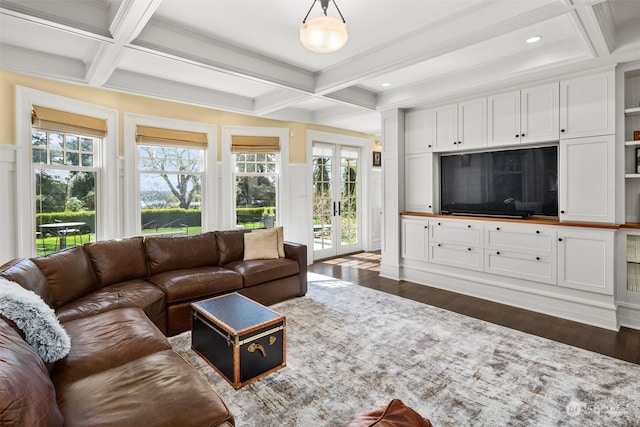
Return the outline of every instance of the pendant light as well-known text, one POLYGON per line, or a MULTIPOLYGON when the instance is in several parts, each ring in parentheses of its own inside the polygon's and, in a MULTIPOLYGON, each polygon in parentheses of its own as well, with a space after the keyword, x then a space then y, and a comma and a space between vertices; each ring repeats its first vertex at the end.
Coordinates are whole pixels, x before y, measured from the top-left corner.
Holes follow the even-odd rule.
POLYGON ((300 39, 303 45, 308 49, 314 52, 323 53, 332 53, 342 48, 348 40, 348 35, 345 21, 336 3, 332 0, 341 19, 333 17, 327 16, 327 10, 330 0, 319 0, 323 11, 323 16, 316 17, 308 20, 307 19, 313 7, 318 0, 314 0, 308 12, 303 21, 300 31, 300 39))

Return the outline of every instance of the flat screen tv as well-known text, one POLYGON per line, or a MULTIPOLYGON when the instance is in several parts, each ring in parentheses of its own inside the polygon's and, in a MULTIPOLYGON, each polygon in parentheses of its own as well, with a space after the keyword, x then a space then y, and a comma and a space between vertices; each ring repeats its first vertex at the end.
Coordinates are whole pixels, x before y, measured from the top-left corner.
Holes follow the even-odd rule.
POLYGON ((473 153, 445 155, 440 156, 440 199, 441 213, 445 214, 502 217, 527 217, 533 215, 558 216, 557 185, 558 179, 557 146, 544 147, 473 153))

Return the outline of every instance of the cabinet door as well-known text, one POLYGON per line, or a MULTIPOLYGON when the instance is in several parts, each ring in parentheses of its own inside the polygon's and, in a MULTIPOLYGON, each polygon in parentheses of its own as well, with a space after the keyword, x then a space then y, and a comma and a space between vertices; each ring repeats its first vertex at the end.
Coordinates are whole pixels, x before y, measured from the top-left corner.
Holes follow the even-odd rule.
POLYGON ((431 146, 432 142, 431 125, 431 115, 429 110, 420 110, 418 111, 410 111, 405 114, 405 152, 406 154, 427 152, 432 150, 431 146))
POLYGON ((559 167, 559 216, 561 221, 573 221, 615 223, 614 199, 615 191, 615 178, 614 174, 615 160, 614 135, 560 140, 559 167))
POLYGON ((458 113, 457 104, 453 104, 433 109, 432 112, 434 138, 433 141, 434 151, 445 151, 457 148, 458 138, 458 130, 457 126, 458 118, 458 113))
POLYGON ((510 92, 488 97, 488 146, 494 146, 516 144, 520 142, 520 90, 510 92))
POLYGON ((560 81, 560 138, 571 138, 611 134, 615 134, 615 117, 614 113, 615 107, 615 73, 611 71, 590 76, 560 81))
POLYGON ((421 218, 402 217, 401 222, 401 256, 404 258, 424 261, 428 261, 428 220, 421 218))
POLYGON ((527 254, 505 251, 498 251, 485 249, 485 272, 490 273, 550 284, 556 284, 556 262, 554 257, 527 254))
POLYGON ((572 229, 567 228, 558 232, 558 285, 565 287, 612 295, 614 286, 613 255, 615 230, 592 230, 580 228, 572 229))
POLYGON ((462 102, 458 104, 458 149, 464 149, 469 148, 482 147, 487 145, 487 102, 486 98, 483 98, 474 100, 462 102))
POLYGON ((405 156, 405 207, 407 211, 414 212, 432 212, 432 178, 431 174, 432 166, 432 153, 424 153, 422 154, 412 154, 405 156))
POLYGON ((559 138, 559 83, 555 83, 546 85, 530 88, 521 91, 521 142, 525 143, 529 143, 549 141, 557 141, 559 138))
POLYGON ((429 242, 429 261, 433 263, 474 270, 479 271, 483 271, 483 254, 484 250, 481 248, 443 243, 439 243, 429 242))

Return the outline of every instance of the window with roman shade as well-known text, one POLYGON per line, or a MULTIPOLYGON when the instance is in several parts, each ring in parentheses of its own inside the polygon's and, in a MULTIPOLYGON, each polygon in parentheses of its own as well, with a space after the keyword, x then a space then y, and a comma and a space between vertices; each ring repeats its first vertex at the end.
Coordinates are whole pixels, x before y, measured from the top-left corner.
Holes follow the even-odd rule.
POLYGON ((99 153, 107 131, 107 121, 102 119, 32 104, 31 157, 35 187, 35 195, 36 255, 42 255, 96 240, 97 212, 97 201, 100 197, 99 179, 102 169, 99 153))
POLYGON ((277 210, 279 171, 280 143, 279 137, 269 136, 253 136, 231 135, 231 148, 235 166, 234 170, 236 203, 236 223, 238 227, 249 228, 263 227, 270 228, 277 224, 277 210))
POLYGON ((208 137, 206 133, 138 125, 136 129, 137 159, 141 213, 140 224, 143 235, 193 234, 201 232, 202 218, 202 184, 204 177, 204 157, 208 144, 208 137))

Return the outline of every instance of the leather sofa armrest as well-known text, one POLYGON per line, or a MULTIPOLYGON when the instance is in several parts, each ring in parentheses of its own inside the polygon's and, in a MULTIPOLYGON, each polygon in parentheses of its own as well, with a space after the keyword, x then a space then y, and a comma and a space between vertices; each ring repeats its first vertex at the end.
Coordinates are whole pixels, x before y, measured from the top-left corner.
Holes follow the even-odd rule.
POLYGON ((300 275, 300 292, 299 296, 305 295, 307 291, 307 246, 304 244, 284 241, 285 258, 297 261, 299 265, 300 275))

